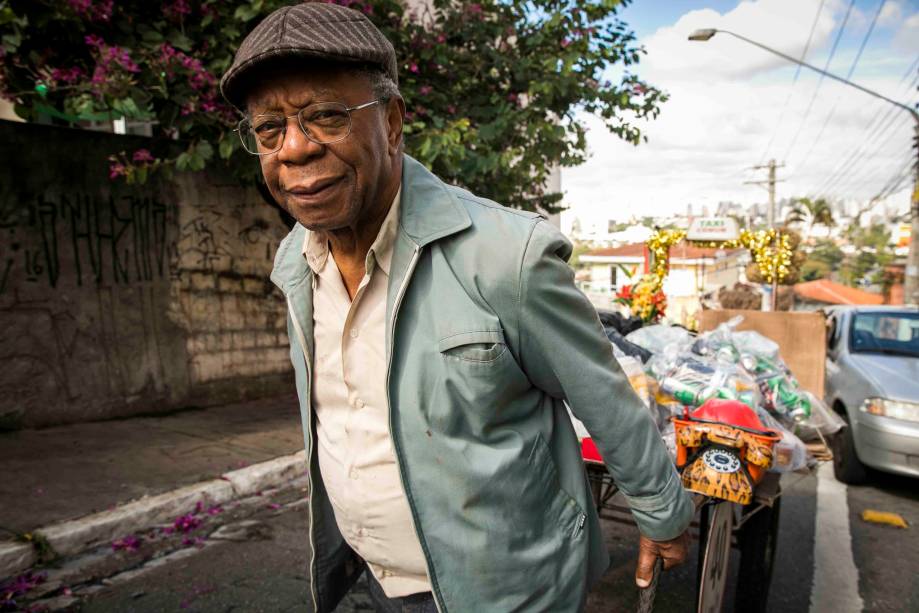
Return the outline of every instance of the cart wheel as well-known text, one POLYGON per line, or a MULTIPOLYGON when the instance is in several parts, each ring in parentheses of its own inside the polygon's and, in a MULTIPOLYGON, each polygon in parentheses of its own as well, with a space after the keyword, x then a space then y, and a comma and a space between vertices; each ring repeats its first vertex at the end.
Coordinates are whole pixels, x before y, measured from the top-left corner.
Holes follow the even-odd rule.
POLYGON ((732 503, 722 501, 715 504, 703 507, 699 541, 700 561, 698 569, 698 588, 697 609, 698 613, 720 613, 727 581, 730 556, 732 529, 734 513, 732 503))
POLYGON ((735 599, 734 610, 755 613, 765 612, 771 581, 778 535, 781 497, 775 499, 772 507, 764 506, 757 511, 745 522, 739 531, 738 539, 741 555, 735 599))

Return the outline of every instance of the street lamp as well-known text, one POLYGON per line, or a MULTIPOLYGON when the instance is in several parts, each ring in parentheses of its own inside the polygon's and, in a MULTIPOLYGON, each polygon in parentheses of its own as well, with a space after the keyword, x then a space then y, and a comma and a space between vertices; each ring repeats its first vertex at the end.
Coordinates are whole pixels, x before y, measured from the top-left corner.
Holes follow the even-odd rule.
POLYGON ((790 62, 804 67, 894 105, 910 114, 915 122, 917 159, 915 185, 911 200, 911 236, 905 276, 904 298, 907 304, 919 304, 919 112, 914 108, 884 96, 874 91, 829 72, 736 33, 724 29, 707 28, 694 30, 687 38, 691 41, 706 42, 718 33, 727 34, 780 57, 790 62))

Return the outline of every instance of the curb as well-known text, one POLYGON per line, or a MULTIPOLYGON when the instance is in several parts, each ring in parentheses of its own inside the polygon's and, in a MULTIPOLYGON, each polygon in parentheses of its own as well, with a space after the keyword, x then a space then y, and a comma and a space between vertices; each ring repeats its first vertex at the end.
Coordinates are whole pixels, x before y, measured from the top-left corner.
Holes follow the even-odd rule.
MULTIPOLYGON (((226 473, 217 478, 182 487, 165 493, 141 498, 124 504, 113 509, 35 529, 33 533, 45 539, 59 556, 64 557, 73 555, 112 541, 123 536, 167 521, 187 511, 200 501, 210 505, 224 504, 235 499, 250 496, 262 490, 279 485, 306 471, 306 455, 304 450, 294 454, 280 457, 226 473)), ((0 580, 35 565, 38 559, 33 546, 27 542, 0 543, 0 580)))

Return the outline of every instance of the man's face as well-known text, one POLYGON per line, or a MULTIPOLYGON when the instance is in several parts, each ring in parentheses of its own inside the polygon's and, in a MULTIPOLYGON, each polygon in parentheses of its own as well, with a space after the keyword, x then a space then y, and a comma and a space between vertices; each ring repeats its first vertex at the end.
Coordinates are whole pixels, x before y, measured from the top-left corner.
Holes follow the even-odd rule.
MULTIPOLYGON (((357 226, 392 180, 392 164, 401 140, 401 106, 394 101, 351 112, 351 133, 343 140, 330 144, 317 144, 306 137, 294 117, 289 118, 282 148, 276 153, 260 156, 261 168, 268 188, 277 202, 307 229, 327 231, 357 226)), ((293 115, 301 108, 317 102, 340 102, 351 108, 375 99, 369 79, 353 71, 330 67, 311 67, 307 70, 290 71, 264 79, 247 98, 247 108, 250 118, 266 113, 293 115)))

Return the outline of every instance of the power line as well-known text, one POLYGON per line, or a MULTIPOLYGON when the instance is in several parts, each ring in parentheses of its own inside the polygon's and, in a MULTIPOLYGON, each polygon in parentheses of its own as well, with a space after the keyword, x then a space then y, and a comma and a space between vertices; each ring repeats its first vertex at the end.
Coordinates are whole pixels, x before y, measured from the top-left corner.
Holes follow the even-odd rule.
MULTIPOLYGON (((881 0, 875 13, 872 21, 864 37, 846 76, 846 80, 850 80, 857 66, 868 41, 874 29, 882 10, 885 5, 887 0, 881 0)), ((804 166, 819 143, 826 128, 831 119, 834 115, 839 103, 838 97, 821 127, 814 142, 800 163, 799 168, 804 166)))
MULTIPOLYGON (((810 113, 824 79, 825 75, 821 73, 816 87, 803 117, 796 132, 785 153, 784 158, 787 159, 798 139, 810 113)), ((851 0, 848 7, 842 23, 833 44, 828 58, 823 69, 826 72, 829 68, 843 34, 852 10, 855 4, 855 0, 851 0)))
MULTIPOLYGON (((828 173, 823 181, 815 192, 826 196, 826 191, 840 178, 844 176, 852 167, 860 162, 868 153, 870 145, 877 141, 880 137, 888 132, 891 126, 896 124, 898 108, 891 106, 887 107, 885 112, 881 113, 878 107, 881 103, 876 101, 875 106, 879 111, 869 123, 862 132, 863 136, 859 140, 859 145, 847 153, 842 153, 833 170, 828 173)), ((898 84, 899 87, 919 66, 919 55, 909 69, 901 78, 898 84)), ((904 91, 904 94, 914 88, 919 81, 919 75, 917 75, 904 91)))
MULTIPOLYGON (((860 166, 855 171, 846 173, 839 178, 837 183, 832 187, 838 192, 844 192, 858 185, 863 184, 866 180, 870 181, 875 174, 875 169, 878 164, 884 164, 884 161, 878 159, 879 154, 901 137, 902 132, 896 130, 885 140, 875 147, 868 159, 860 166)), ((912 155, 909 148, 904 155, 911 159, 912 155)), ((905 127, 902 122, 898 125, 902 128, 905 127)), ((897 126, 896 122, 889 125, 897 126)))
POLYGON ((882 119, 883 124, 867 135, 860 147, 854 151, 846 163, 830 176, 821 187, 820 192, 826 191, 833 187, 839 189, 862 177, 866 172, 870 172, 871 162, 898 137, 902 128, 907 127, 908 118, 897 115, 896 109, 892 107, 882 119), (892 128, 898 128, 892 132, 892 128))
MULTIPOLYGON (((766 158, 773 144, 781 126, 796 84, 802 68, 801 64, 797 64, 793 79, 780 113, 771 137, 757 165, 762 165, 766 158)), ((824 6, 825 0, 821 0, 811 26, 807 40, 799 60, 803 62, 805 59, 811 44, 814 33, 824 6)))
POLYGON ((899 191, 905 181, 911 178, 913 167, 913 162, 911 158, 899 171, 894 174, 891 178, 871 201, 876 201, 885 199, 889 196, 899 191))

